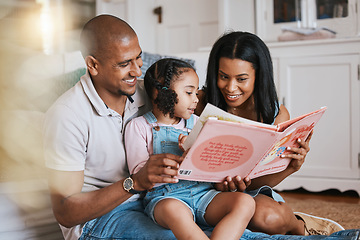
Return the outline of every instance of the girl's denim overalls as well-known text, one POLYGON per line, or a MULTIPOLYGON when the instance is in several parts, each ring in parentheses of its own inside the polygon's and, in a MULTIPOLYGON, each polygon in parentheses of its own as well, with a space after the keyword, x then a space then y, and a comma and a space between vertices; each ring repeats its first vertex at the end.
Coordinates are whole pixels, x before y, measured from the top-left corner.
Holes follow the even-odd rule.
MULTIPOLYGON (((182 180, 179 180, 179 182, 174 184, 164 184, 154 188, 153 190, 148 192, 144 199, 145 211, 155 222, 153 214, 156 204, 161 200, 168 198, 172 198, 177 199, 182 202, 192 211, 195 221, 203 225, 207 225, 204 216, 206 208, 219 191, 214 190, 212 183, 182 180)), ((148 123, 152 126, 153 144, 153 148, 154 154, 169 153, 181 156, 183 153, 179 147, 178 140, 180 134, 188 135, 194 125, 194 119, 193 114, 186 122, 186 127, 189 131, 185 131, 169 126, 158 126, 156 117, 154 116, 152 112, 147 112, 144 116, 148 123)))

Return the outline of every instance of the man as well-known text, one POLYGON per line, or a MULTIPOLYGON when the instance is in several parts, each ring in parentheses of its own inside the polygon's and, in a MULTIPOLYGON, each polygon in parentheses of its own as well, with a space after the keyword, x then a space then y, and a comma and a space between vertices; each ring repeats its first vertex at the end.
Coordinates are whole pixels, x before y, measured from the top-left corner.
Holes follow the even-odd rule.
POLYGON ((115 232, 128 239, 139 231, 146 236, 150 236, 159 231, 162 235, 155 235, 156 240, 161 237, 165 239, 174 238, 171 231, 165 231, 153 223, 142 211, 141 201, 129 202, 138 195, 133 195, 133 190, 140 191, 151 188, 157 182, 174 183, 177 179, 170 176, 176 176, 180 158, 174 155, 158 155, 152 156, 144 168, 138 173, 125 180, 129 175, 127 170, 123 140, 123 132, 125 124, 130 119, 148 111, 149 107, 143 85, 137 78, 141 73, 140 67, 142 66, 141 51, 136 33, 127 23, 115 17, 103 15, 90 20, 85 26, 81 35, 82 51, 88 71, 75 86, 61 97, 47 112, 44 128, 44 142, 46 163, 51 170, 49 181, 54 214, 61 226, 65 239, 77 239, 82 235, 90 233, 96 236, 99 229, 99 236, 106 238, 111 238, 115 232), (101 226, 107 222, 108 228, 101 226))
MULTIPOLYGON (((142 81, 136 78, 141 75, 140 67, 142 66, 141 51, 136 33, 127 23, 115 17, 107 15, 102 15, 94 18, 85 25, 81 35, 82 51, 87 67, 87 72, 76 85, 59 98, 47 112, 44 125, 44 144, 46 164, 51 170, 49 181, 54 214, 60 225, 66 240, 81 239, 176 239, 171 231, 160 227, 152 222, 143 212, 141 201, 136 201, 141 191, 151 189, 155 183, 172 183, 177 182, 176 176, 181 158, 171 154, 153 155, 142 169, 136 174, 129 176, 125 159, 125 152, 123 142, 123 133, 124 127, 129 120, 148 111, 150 102, 147 100, 142 81)), ((267 239, 298 238, 295 236, 285 236, 281 235, 271 236, 265 234, 246 231, 241 239, 267 239)), ((349 238, 359 232, 345 232, 349 238)), ((315 236, 321 238, 326 236, 315 236)))

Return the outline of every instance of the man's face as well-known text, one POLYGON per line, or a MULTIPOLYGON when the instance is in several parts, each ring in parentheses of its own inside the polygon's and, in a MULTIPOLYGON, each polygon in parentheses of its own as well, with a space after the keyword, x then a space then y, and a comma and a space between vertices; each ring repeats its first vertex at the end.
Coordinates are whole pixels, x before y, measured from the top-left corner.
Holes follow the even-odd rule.
POLYGON ((141 67, 143 63, 141 57, 142 50, 139 45, 137 36, 123 40, 115 42, 108 46, 107 51, 99 57, 95 57, 98 63, 97 71, 97 75, 93 78, 93 82, 96 89, 100 96, 108 95, 112 95, 116 97, 125 95, 130 96, 135 94, 137 77, 141 76, 141 67))

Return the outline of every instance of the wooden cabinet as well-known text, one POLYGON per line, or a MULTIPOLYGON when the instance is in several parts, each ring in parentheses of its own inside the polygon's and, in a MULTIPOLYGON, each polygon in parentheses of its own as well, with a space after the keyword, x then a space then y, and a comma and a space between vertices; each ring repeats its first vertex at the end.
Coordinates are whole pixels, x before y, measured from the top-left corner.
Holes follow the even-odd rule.
POLYGON ((327 105, 328 110, 315 128, 313 137, 310 144, 311 149, 301 170, 288 178, 276 188, 282 190, 302 187, 311 191, 319 191, 332 188, 339 189, 340 191, 355 190, 360 194, 360 87, 359 73, 360 52, 360 38, 353 39, 342 39, 303 41, 280 43, 268 43, 274 62, 275 77, 280 100, 285 104, 292 118, 327 105))
POLYGON ((360 0, 330 1, 300 0, 255 0, 256 22, 256 33, 265 41, 270 42, 277 41, 278 37, 282 32, 282 27, 310 27, 326 27, 336 32, 337 37, 352 37, 359 36, 360 32, 360 18, 359 14, 360 6, 360 0), (300 20, 306 16, 310 17, 314 12, 316 16, 311 17, 311 23, 305 19, 300 20), (296 2, 300 4, 300 9, 296 9, 296 2))

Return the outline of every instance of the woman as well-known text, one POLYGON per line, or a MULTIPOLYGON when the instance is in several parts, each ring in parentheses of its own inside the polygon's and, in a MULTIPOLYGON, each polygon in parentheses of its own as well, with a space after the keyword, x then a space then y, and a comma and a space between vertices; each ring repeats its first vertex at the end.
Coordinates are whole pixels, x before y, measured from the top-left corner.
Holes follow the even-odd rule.
MULTIPOLYGON (((273 77, 273 68, 270 53, 266 45, 260 38, 253 34, 245 32, 232 32, 224 35, 216 41, 210 53, 205 88, 198 93, 200 101, 196 110, 196 114, 200 115, 206 104, 210 103, 230 113, 252 120, 270 124, 276 124, 291 119, 285 106, 279 104, 273 77)), ((340 225, 330 220, 301 213, 294 214, 290 207, 286 204, 281 196, 271 189, 287 177, 300 169, 309 150, 309 142, 312 134, 306 139, 298 139, 299 148, 291 148, 284 156, 292 159, 288 167, 283 171, 275 174, 263 176, 252 180, 236 177, 232 179, 228 177, 222 185, 218 185, 218 189, 232 191, 243 191, 246 187, 246 192, 253 196, 256 203, 255 213, 247 228, 251 230, 270 234, 319 235, 327 235, 343 229, 340 225)))

